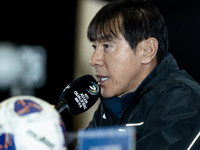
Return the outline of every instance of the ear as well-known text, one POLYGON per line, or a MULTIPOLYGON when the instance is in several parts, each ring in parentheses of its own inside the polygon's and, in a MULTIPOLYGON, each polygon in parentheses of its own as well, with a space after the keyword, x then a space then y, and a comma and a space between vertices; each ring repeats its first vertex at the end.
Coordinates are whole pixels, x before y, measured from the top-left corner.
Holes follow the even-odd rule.
POLYGON ((156 56, 158 48, 158 43, 157 39, 156 39, 152 37, 149 38, 143 42, 145 43, 143 49, 144 47, 143 52, 143 57, 142 62, 143 64, 147 64, 151 62, 152 60, 156 60, 156 56))

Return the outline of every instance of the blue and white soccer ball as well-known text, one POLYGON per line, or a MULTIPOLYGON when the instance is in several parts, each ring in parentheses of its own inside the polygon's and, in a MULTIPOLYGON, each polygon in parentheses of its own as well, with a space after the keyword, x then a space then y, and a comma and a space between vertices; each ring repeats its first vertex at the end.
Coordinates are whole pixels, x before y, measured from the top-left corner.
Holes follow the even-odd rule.
POLYGON ((5 100, 0 103, 0 150, 67 150, 66 131, 65 126, 62 120, 60 115, 50 104, 43 100, 32 96, 16 96, 5 100))

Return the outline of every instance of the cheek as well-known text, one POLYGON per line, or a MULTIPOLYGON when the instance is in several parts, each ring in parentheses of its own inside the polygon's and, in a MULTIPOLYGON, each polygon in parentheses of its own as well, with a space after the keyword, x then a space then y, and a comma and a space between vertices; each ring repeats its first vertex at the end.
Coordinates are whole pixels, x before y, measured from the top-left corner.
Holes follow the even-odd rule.
POLYGON ((109 66, 108 67, 109 73, 111 77, 113 82, 119 86, 121 86, 124 82, 125 78, 130 79, 128 78, 132 78, 129 76, 132 76, 134 72, 134 68, 135 66, 134 62, 132 62, 129 58, 125 57, 123 58, 119 58, 115 57, 117 58, 115 59, 110 60, 109 66))
POLYGON ((113 81, 117 86, 122 86, 120 87, 124 88, 132 83, 133 81, 138 79, 140 75, 141 69, 142 69, 140 64, 138 60, 137 59, 133 60, 133 58, 127 57, 125 57, 127 58, 120 61, 116 61, 115 65, 111 66, 111 73, 113 81))
POLYGON ((126 56, 122 57, 124 56, 120 57, 116 57, 116 59, 114 59, 110 60, 110 68, 112 71, 117 73, 118 74, 124 74, 128 72, 130 72, 134 70, 134 68, 137 68, 139 64, 137 61, 135 61, 133 57, 128 57, 130 56, 124 57, 126 56))
POLYGON ((115 79, 116 78, 121 75, 121 73, 126 65, 126 63, 119 58, 117 57, 113 58, 111 58, 107 59, 107 68, 110 76, 115 79))

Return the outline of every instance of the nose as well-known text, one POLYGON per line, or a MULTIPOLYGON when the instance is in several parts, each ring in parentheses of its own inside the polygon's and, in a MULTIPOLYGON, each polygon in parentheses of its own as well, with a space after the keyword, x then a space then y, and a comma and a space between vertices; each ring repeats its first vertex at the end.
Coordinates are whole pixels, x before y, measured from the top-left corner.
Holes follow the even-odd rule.
POLYGON ((89 62, 91 66, 97 68, 95 67, 103 66, 104 62, 103 59, 104 61, 103 56, 104 56, 103 51, 99 45, 93 53, 89 62))

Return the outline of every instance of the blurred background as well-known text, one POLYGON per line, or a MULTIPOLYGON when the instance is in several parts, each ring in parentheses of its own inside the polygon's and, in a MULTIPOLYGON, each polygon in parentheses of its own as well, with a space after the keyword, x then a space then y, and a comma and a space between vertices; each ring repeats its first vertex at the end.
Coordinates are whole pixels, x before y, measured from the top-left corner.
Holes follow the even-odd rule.
MULTIPOLYGON (((99 9, 112 0, 72 0, 69 2, 31 2, 1 3, 0 16, 0 101, 12 96, 27 94, 36 96, 47 101, 52 104, 56 105, 62 91, 71 81, 80 76, 86 74, 94 74, 93 70, 89 65, 89 60, 92 53, 92 49, 89 42, 86 38, 87 27, 91 19, 99 9)), ((199 43, 200 28, 200 1, 196 0, 192 0, 188 1, 184 0, 170 0, 166 1, 154 0, 148 0, 157 6, 166 20, 168 28, 170 41, 170 47, 169 51, 175 56, 181 69, 184 69, 191 74, 192 77, 200 83, 200 62, 198 61, 200 57, 199 43)), ((65 113, 62 116, 65 122, 68 131, 76 131, 87 126, 93 115, 98 103, 86 113, 73 117, 65 113)))

